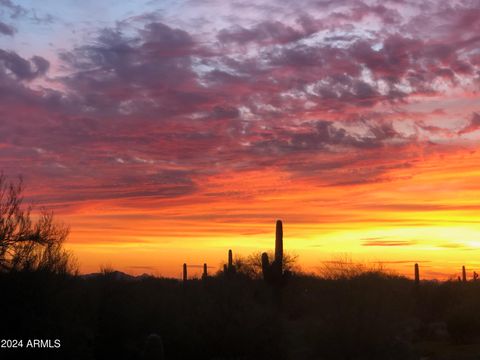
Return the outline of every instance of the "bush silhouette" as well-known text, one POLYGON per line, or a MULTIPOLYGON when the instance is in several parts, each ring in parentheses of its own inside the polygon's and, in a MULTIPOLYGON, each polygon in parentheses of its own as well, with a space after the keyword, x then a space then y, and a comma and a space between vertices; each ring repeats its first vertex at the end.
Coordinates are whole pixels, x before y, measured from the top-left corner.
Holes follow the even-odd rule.
POLYGON ((8 181, 5 176, 0 175, 0 271, 43 271, 61 274, 71 274, 76 272, 76 265, 72 255, 63 249, 63 243, 68 235, 68 227, 55 221, 52 213, 44 210, 35 222, 31 215, 32 208, 23 205, 23 185, 21 179, 16 183, 8 181))

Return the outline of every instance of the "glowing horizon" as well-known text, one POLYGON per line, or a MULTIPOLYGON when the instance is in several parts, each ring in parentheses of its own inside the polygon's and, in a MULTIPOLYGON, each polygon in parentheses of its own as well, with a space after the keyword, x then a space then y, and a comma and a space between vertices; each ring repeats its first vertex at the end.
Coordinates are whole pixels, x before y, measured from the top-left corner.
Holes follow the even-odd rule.
POLYGON ((182 263, 209 264, 213 272, 226 258, 228 248, 243 256, 273 248, 275 219, 284 220, 285 250, 297 254, 303 271, 313 272, 321 263, 349 253, 354 261, 380 263, 411 278, 415 261, 420 264, 422 279, 457 277, 463 264, 469 273, 480 270, 480 172, 480 96, 480 7, 476 1, 427 2, 363 0, 281 2, 191 1, 94 2, 48 1, 39 4, 30 0, 0 2, 0 169, 11 178, 21 174, 25 180, 27 201, 50 209, 72 229, 66 246, 78 257, 82 272, 95 272, 104 264, 132 274, 149 273, 180 278, 182 263))

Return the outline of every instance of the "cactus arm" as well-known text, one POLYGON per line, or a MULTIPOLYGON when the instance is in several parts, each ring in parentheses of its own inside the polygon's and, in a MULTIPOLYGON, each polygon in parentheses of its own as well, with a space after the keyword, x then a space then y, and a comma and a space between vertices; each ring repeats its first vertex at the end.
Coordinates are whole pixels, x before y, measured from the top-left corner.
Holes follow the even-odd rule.
POLYGON ((270 265, 268 255, 265 251, 262 255, 261 259, 262 269, 263 278, 265 281, 269 281, 270 275, 269 277, 270 269, 270 265))

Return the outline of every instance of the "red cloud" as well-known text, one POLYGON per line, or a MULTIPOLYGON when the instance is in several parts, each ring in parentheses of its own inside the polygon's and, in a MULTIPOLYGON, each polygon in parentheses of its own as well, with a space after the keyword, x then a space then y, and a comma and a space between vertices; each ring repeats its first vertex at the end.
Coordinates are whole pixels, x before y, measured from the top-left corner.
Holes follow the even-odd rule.
POLYGON ((260 169, 275 165, 297 177, 317 173, 329 184, 353 184, 385 180, 389 171, 406 166, 425 149, 431 150, 434 139, 420 139, 405 123, 410 121, 427 132, 426 136, 452 138, 475 131, 480 125, 479 115, 475 113, 468 124, 457 132, 446 126, 424 122, 422 115, 402 112, 401 107, 434 96, 441 97, 444 89, 462 88, 480 72, 478 45, 478 8, 472 5, 418 7, 414 17, 402 11, 402 2, 369 5, 352 1, 309 3, 304 10, 288 8, 289 15, 273 21, 265 16, 247 24, 228 23, 202 32, 177 24, 159 22, 146 15, 142 24, 129 27, 116 26, 98 31, 90 41, 64 50, 60 57, 63 75, 49 73, 49 61, 40 55, 27 59, 13 51, 0 50, 0 104, 2 111, 0 122, 0 167, 24 173, 39 181, 51 178, 50 186, 66 193, 63 182, 81 183, 68 200, 91 197, 162 196, 174 198, 197 191, 204 178, 226 169, 260 169), (373 19, 380 30, 366 28, 364 22, 373 19), (50 75, 43 87, 30 85, 50 75), (144 190, 135 189, 135 183, 144 185, 144 190), (55 90, 48 88, 48 81, 55 84, 55 90))

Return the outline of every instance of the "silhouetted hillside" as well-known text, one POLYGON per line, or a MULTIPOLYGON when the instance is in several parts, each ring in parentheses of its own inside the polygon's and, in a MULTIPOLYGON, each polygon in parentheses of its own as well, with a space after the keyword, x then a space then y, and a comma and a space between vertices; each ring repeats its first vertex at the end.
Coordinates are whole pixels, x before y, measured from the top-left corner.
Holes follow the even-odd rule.
MULTIPOLYGON (((449 282, 443 283, 423 282, 418 286, 411 280, 378 272, 359 274, 351 278, 325 279, 311 276, 293 275, 280 290, 259 279, 252 279, 242 274, 227 276, 223 273, 201 280, 182 281, 149 277, 132 279, 112 272, 89 277, 58 275, 39 272, 0 274, 2 319, 1 338, 20 338, 61 339, 61 349, 38 349, 29 351, 35 358, 90 359, 147 359, 146 343, 161 340, 166 359, 421 359, 476 359, 480 353, 480 317, 477 312, 480 295, 480 282, 449 282)), ((18 355, 28 350, 2 350, 2 354, 18 355)))

